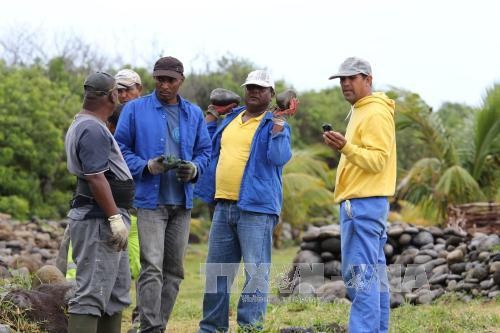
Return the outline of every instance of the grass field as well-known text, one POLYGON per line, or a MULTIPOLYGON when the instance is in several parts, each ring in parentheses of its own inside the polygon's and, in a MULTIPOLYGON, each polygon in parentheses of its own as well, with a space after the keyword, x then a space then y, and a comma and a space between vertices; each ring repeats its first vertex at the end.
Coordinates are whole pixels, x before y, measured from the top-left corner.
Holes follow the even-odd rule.
MULTIPOLYGON (((440 333, 471 332, 500 332, 500 298, 494 301, 476 300, 466 303, 458 301, 453 295, 447 295, 430 305, 423 305, 419 306, 405 305, 391 311, 391 332, 403 333, 432 332, 440 333)), ((185 279, 181 285, 180 292, 166 332, 196 332, 201 317, 204 282, 200 273, 201 267, 205 260, 207 249, 206 244, 189 245, 185 263, 185 279)), ((292 326, 310 327, 314 325, 318 327, 331 323, 346 325, 348 319, 349 305, 338 303, 323 303, 315 301, 289 302, 269 305, 264 328, 264 332, 278 332, 282 328, 292 326)), ((297 251, 296 247, 273 251, 273 258, 272 281, 289 267, 297 251)), ((230 316, 231 332, 236 331, 236 306, 244 275, 240 274, 239 288, 232 294, 230 316)), ((131 307, 125 314, 122 327, 124 333, 130 326, 131 307)), ((132 299, 135 299, 135 290, 132 290, 132 299)))

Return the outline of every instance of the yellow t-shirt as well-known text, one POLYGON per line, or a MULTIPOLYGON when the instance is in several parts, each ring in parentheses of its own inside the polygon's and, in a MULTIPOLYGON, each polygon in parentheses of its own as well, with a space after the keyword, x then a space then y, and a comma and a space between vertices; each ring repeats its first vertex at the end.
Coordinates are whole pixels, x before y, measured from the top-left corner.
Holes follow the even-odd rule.
POLYGON ((221 141, 221 149, 216 171, 216 189, 215 198, 219 199, 238 200, 240 187, 244 170, 249 157, 252 141, 256 131, 262 119, 264 118, 265 112, 260 116, 249 119, 243 124, 242 117, 246 111, 241 113, 227 125, 222 134, 221 141))

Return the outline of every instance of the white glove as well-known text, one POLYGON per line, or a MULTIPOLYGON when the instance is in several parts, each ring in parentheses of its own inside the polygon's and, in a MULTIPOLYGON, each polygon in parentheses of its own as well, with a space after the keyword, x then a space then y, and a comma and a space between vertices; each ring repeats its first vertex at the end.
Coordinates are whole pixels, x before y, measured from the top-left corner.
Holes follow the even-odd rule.
POLYGON ((149 160, 148 161, 147 165, 149 172, 153 175, 155 175, 163 173, 167 170, 166 169, 164 162, 165 157, 163 156, 158 156, 149 160))
POLYGON ((110 224, 112 234, 111 241, 113 246, 117 252, 121 251, 126 250, 128 237, 129 232, 124 222, 121 214, 115 214, 117 215, 109 216, 108 220, 110 224))

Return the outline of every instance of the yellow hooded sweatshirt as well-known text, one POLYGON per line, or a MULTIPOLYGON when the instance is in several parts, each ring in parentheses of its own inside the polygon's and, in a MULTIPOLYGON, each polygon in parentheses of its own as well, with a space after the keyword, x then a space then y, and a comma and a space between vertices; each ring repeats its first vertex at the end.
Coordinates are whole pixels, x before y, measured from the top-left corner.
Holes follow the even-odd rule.
POLYGON ((358 100, 353 106, 350 120, 345 135, 347 142, 341 151, 341 156, 337 170, 334 199, 337 203, 347 199, 380 196, 391 196, 395 193, 396 175, 396 146, 394 114, 395 110, 395 102, 383 93, 378 92, 358 100))

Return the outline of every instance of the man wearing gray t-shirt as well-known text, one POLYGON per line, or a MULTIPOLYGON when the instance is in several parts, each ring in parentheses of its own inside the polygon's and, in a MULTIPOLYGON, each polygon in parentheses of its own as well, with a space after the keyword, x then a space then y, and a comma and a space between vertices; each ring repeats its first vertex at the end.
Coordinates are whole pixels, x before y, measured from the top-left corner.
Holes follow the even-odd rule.
POLYGON ((127 210, 131 205, 134 193, 132 177, 116 142, 106 126, 106 121, 114 110, 118 95, 115 79, 107 73, 98 72, 88 76, 84 83, 84 96, 83 109, 77 114, 66 135, 65 144, 68 170, 77 177, 77 185, 68 216, 70 220, 70 237, 72 241, 73 259, 76 265, 76 287, 75 296, 69 300, 68 311, 69 315, 68 332, 73 333, 121 332, 121 311, 129 305, 130 273, 127 250, 127 239, 130 220, 127 210))

